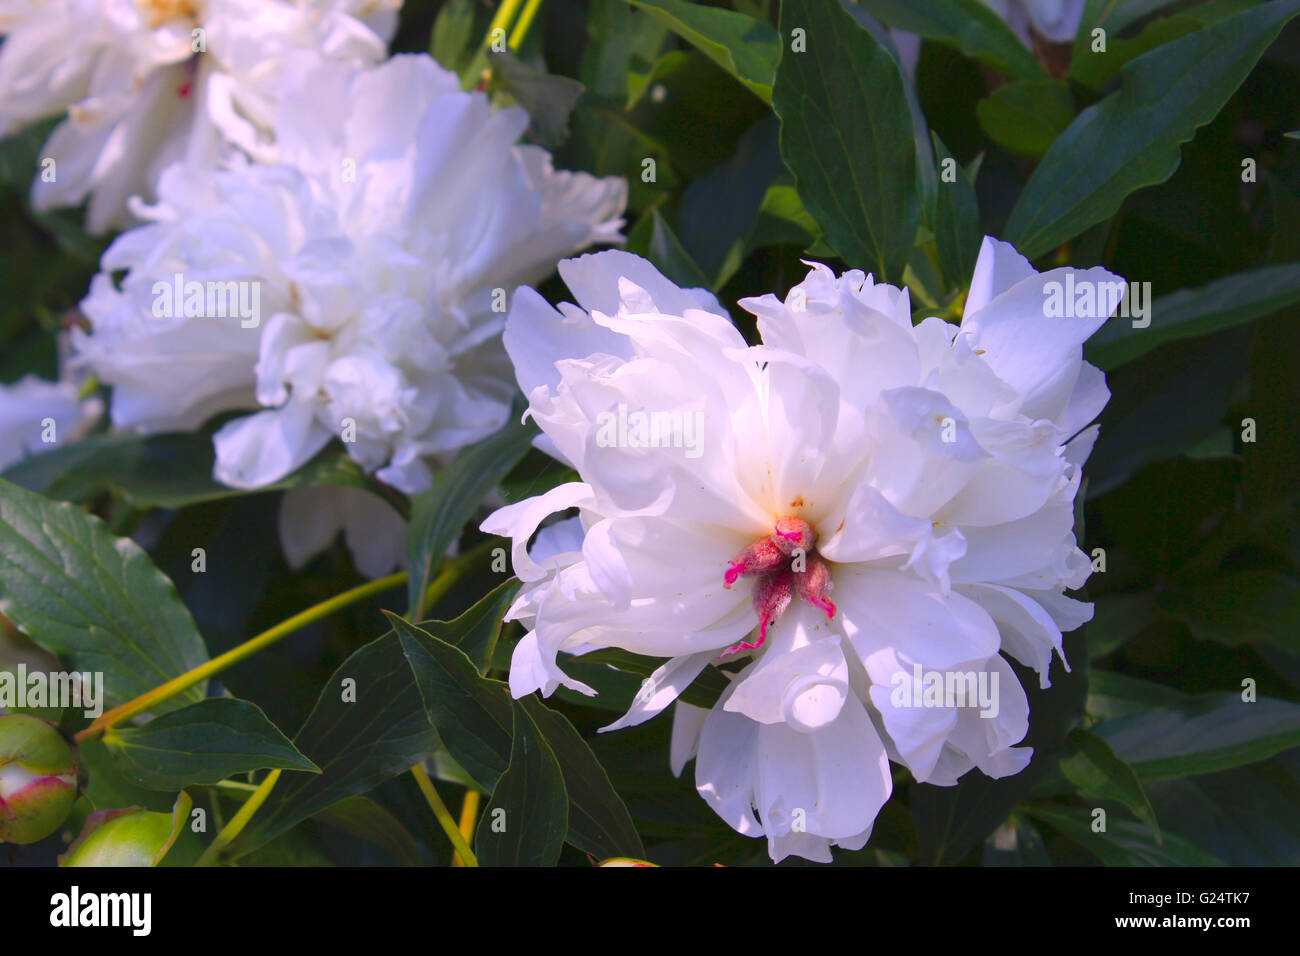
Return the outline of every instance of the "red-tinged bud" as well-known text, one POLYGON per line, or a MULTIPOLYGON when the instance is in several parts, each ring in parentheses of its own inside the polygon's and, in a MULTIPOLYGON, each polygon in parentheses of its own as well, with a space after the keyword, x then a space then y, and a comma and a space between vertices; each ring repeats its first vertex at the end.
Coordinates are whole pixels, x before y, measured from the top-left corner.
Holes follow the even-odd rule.
POLYGON ((149 811, 139 807, 96 811, 88 816, 81 833, 58 859, 59 867, 156 867, 170 851, 190 816, 193 801, 185 791, 181 791, 170 813, 149 811))
POLYGON ((620 858, 617 857, 604 860, 594 864, 599 867, 653 867, 658 868, 658 865, 647 861, 631 858, 620 858))
POLYGON ((30 844, 47 837, 61 826, 70 813, 78 793, 78 767, 73 749, 53 725, 28 714, 0 715, 0 843, 30 844))

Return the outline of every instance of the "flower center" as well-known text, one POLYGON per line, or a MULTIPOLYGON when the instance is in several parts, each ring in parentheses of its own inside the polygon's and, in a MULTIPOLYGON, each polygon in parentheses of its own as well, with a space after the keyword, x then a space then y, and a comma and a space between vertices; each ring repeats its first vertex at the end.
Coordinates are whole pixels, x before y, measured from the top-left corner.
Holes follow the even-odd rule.
POLYGON ((135 4, 146 26, 150 29, 155 29, 173 19, 184 18, 192 21, 197 19, 199 0, 136 0, 135 4))
POLYGON ((772 533, 748 546, 732 559, 724 575, 724 587, 728 589, 741 577, 756 577, 752 601, 759 618, 759 637, 756 643, 743 642, 725 650, 722 656, 744 649, 756 649, 764 643, 768 629, 788 608, 796 595, 824 612, 832 620, 837 610, 829 598, 833 584, 828 563, 815 550, 816 532, 809 523, 797 517, 783 516, 776 521, 772 533))

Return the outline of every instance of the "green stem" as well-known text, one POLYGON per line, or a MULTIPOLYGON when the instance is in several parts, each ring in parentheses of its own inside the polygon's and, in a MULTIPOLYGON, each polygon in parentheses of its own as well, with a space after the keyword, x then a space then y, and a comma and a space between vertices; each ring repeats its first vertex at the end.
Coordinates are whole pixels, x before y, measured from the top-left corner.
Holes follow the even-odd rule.
POLYGON ((219 855, 241 832, 255 813, 265 801, 279 779, 281 771, 277 769, 271 771, 226 826, 221 829, 217 836, 197 861, 196 866, 209 866, 215 863, 219 855))
POLYGON ((467 842, 423 767, 418 764, 411 767, 411 772, 430 806, 438 822, 446 834, 463 863, 466 867, 478 867, 477 859, 467 842))
POLYGON ((504 0, 490 24, 482 45, 484 49, 489 46, 494 33, 498 28, 505 32, 523 0, 504 0))
POLYGON ((542 0, 529 0, 509 37, 508 46, 510 50, 518 52, 521 48, 524 40, 532 23, 540 9, 542 4, 542 0))
MULTIPOLYGON (((110 728, 186 691, 206 679, 222 672, 295 632, 343 608, 405 583, 409 577, 407 571, 365 583, 326 600, 280 623, 227 652, 103 714, 90 725, 75 735, 76 741, 82 743, 97 738, 110 728)), ((424 609, 435 604, 460 580, 475 561, 499 543, 496 539, 489 538, 477 546, 449 561, 424 592, 412 619, 419 620, 424 609)))
POLYGON ((223 671, 306 626, 331 614, 335 611, 402 584, 408 579, 405 571, 358 586, 320 603, 286 620, 225 653, 103 714, 89 726, 75 735, 78 744, 96 738, 109 728, 184 692, 208 678, 223 671))
POLYGON ((411 618, 412 622, 419 622, 427 609, 433 606, 446 595, 449 590, 463 578, 468 568, 494 547, 501 546, 500 540, 493 538, 489 538, 468 551, 448 561, 423 593, 417 604, 412 610, 411 618))
MULTIPOLYGON (((481 798, 479 792, 473 789, 467 789, 464 795, 458 829, 464 839, 467 843, 472 840, 481 798)), ((453 858, 452 867, 465 867, 465 861, 457 852, 453 858)))

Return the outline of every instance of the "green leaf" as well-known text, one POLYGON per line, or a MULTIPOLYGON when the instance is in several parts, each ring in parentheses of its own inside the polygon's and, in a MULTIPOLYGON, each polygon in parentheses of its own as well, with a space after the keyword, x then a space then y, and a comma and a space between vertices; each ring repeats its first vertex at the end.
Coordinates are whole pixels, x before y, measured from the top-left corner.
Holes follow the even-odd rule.
POLYGON ((1174 833, 1165 832, 1161 843, 1157 843, 1151 830, 1144 825, 1120 818, 1108 818, 1105 832, 1093 832, 1091 808, 1058 807, 1041 804, 1031 804, 1024 807, 1024 812, 1056 829, 1063 836, 1089 851, 1107 866, 1223 866, 1221 860, 1174 833))
POLYGON ((448 0, 438 12, 430 40, 430 53, 440 65, 459 74, 466 68, 474 55, 477 36, 475 29, 475 12, 473 0, 448 0))
POLYGON ((1252 321, 1300 302, 1300 264, 1286 263, 1247 271, 1216 280, 1198 288, 1179 290, 1149 302, 1149 327, 1135 328, 1132 320, 1115 317, 1104 324, 1085 346, 1086 358, 1104 370, 1116 368, 1168 342, 1204 335, 1252 321))
POLYGON ((1006 820, 1012 809, 1029 791, 1033 775, 1028 769, 1018 774, 997 781, 979 773, 966 774, 956 787, 942 787, 918 783, 911 787, 910 808, 918 840, 919 860, 923 865, 952 865, 960 861, 1006 820))
POLYGON ((728 161, 687 185, 677 209, 676 220, 682 242, 693 260, 710 279, 709 288, 718 289, 740 265, 747 240, 753 230, 770 183, 783 168, 777 140, 779 125, 775 117, 769 115, 747 130, 737 143, 736 151, 728 161))
POLYGON ((898 65, 905 98, 911 115, 916 154, 917 185, 921 217, 920 232, 929 227, 928 216, 933 210, 936 201, 937 181, 936 162, 932 142, 930 124, 924 112, 915 78, 904 64, 889 28, 855 3, 844 2, 844 8, 860 26, 867 30, 880 46, 888 52, 898 65))
MULTIPOLYGON (((458 649, 394 615, 388 615, 403 645, 431 720, 452 758, 485 790, 494 790, 511 760, 514 703, 505 683, 481 677, 467 657, 458 649)), ((533 697, 524 706, 551 745, 561 768, 570 801, 568 841, 581 850, 597 856, 643 853, 624 806, 587 744, 564 718, 548 709, 533 697)))
POLYGON ((548 149, 555 149, 569 137, 569 116, 584 92, 583 84, 569 77, 546 73, 528 66, 509 53, 491 52, 488 56, 495 84, 529 113, 532 138, 540 145, 548 149))
POLYGON ((734 11, 676 0, 627 0, 634 6, 653 17, 707 56, 767 103, 771 103, 773 82, 780 53, 780 37, 768 26, 734 11))
POLYGON ((316 765, 302 755, 254 703, 231 698, 211 698, 156 718, 140 728, 111 728, 103 739, 123 773, 136 783, 154 790, 178 790, 193 785, 211 785, 231 775, 262 769, 281 769, 320 772, 316 765))
POLYGON ((337 485, 374 490, 361 469, 338 447, 328 447, 298 472, 272 485, 256 489, 235 489, 216 482, 212 477, 214 454, 209 431, 146 436, 123 433, 96 436, 18 461, 4 473, 4 478, 29 490, 65 500, 83 500, 104 489, 116 490, 138 508, 160 507, 176 509, 199 503, 305 485, 337 485))
POLYGON ((376 844, 386 851, 394 862, 402 866, 420 866, 420 856, 415 850, 415 840, 403 823, 376 801, 368 797, 358 796, 344 799, 321 811, 314 819, 376 844))
POLYGON ((508 763, 513 720, 508 687, 504 683, 482 677, 464 652, 390 612, 388 618, 394 629, 422 700, 428 720, 434 727, 450 755, 485 791, 492 791, 508 763))
POLYGON ((686 250, 657 208, 652 208, 649 213, 651 229, 646 257, 671 281, 683 288, 710 288, 712 283, 686 250))
MULTIPOLYGON (((1151 461, 1161 463, 1155 467, 1207 465, 1213 462, 1190 462, 1176 458, 1222 427, 1234 387, 1248 372, 1249 329, 1236 329, 1172 345, 1152 353, 1142 362, 1123 367, 1106 376, 1113 396, 1102 417, 1102 434, 1086 467, 1089 473, 1088 497, 1097 497, 1120 486, 1151 461)), ((1175 496, 1169 495, 1169 507, 1179 506, 1175 496)))
POLYGON ((778 182, 769 187, 761 205, 757 224, 749 239, 749 250, 776 245, 793 245, 806 248, 816 241, 820 233, 819 227, 808 213, 793 184, 778 182))
POLYGON ((979 208, 974 186, 974 176, 957 163, 937 134, 932 134, 935 152, 941 172, 948 162, 955 178, 950 182, 942 175, 937 178, 934 208, 929 218, 935 240, 940 270, 949 289, 962 288, 970 281, 982 239, 979 220, 979 208))
POLYGON ((569 801, 567 840, 575 847, 599 860, 617 856, 641 858, 645 851, 626 804, 614 788, 606 772, 584 739, 565 716, 544 706, 533 694, 523 700, 523 706, 548 742, 562 770, 569 801))
POLYGON ((485 807, 475 835, 475 851, 481 866, 553 866, 559 858, 568 827, 568 801, 563 777, 553 752, 520 702, 512 702, 513 734, 509 762, 485 807))
POLYGON ((1300 866, 1300 750, 1263 763, 1222 773, 1153 783, 1148 789, 1162 821, 1181 832, 1195 834, 1199 844, 1232 866, 1300 866))
POLYGON ((1195 637, 1231 646, 1255 643, 1271 643, 1292 655, 1300 655, 1300 582, 1280 572, 1262 569, 1227 572, 1210 579, 1172 587, 1160 594, 1159 605, 1165 613, 1184 623, 1195 637))
POLYGON ((28 125, 0 139, 0 187, 12 187, 26 195, 34 174, 39 167, 42 147, 61 120, 52 118, 28 125))
MULTIPOLYGON (((103 672, 106 704, 121 704, 207 661, 207 653, 193 620, 170 581, 152 564, 147 554, 130 539, 113 537, 99 519, 65 503, 56 503, 0 479, 0 610, 38 645, 64 659, 76 671, 103 672)), ((157 706, 156 711, 173 710, 204 699, 202 683, 157 706)))
POLYGON ((81 795, 92 812, 132 806, 158 811, 166 810, 174 801, 165 793, 141 787, 126 776, 106 747, 101 739, 88 740, 79 745, 78 752, 85 765, 87 781, 81 795))
MULTIPOLYGON (((1251 354, 1249 416, 1260 425, 1253 442, 1242 442, 1241 501, 1243 508, 1257 519, 1280 507, 1294 516, 1297 512, 1295 503, 1300 494, 1300 470, 1295 467, 1295 451, 1300 445, 1300 352, 1295 347, 1295 326, 1300 310, 1292 308, 1259 322, 1251 331, 1251 354)), ((1230 452, 1244 423, 1239 416, 1226 436, 1230 452)), ((1286 222, 1300 221, 1300 205, 1297 201, 1297 218, 1286 222)), ((1300 572, 1300 560, 1293 560, 1293 567, 1300 572)), ((1300 555, 1292 548, 1293 559, 1300 555)))
POLYGON ((1134 24, 1155 14, 1164 8, 1177 4, 1181 0, 1093 0, 1104 15, 1100 20, 1111 33, 1118 33, 1125 31, 1134 24))
MULTIPOLYGON (((604 0, 590 6, 585 21, 586 43, 578 76, 592 93, 608 97, 615 101, 625 98, 631 99, 630 89, 637 79, 653 71, 668 30, 663 24, 617 0, 604 0)), ((581 165, 575 168, 592 168, 581 165)))
POLYGON ((1102 720, 1137 715, 1154 708, 1180 708, 1187 697, 1181 692, 1168 686, 1104 670, 1093 669, 1089 676, 1086 711, 1090 716, 1102 720))
POLYGON ((229 848, 233 856, 247 853, 304 820, 345 799, 363 794, 385 781, 408 770, 438 747, 437 735, 432 729, 398 637, 390 632, 352 653, 324 684, 316 704, 293 741, 296 748, 321 769, 320 775, 296 774, 282 777, 243 833, 229 848))
POLYGON ((459 452, 453 464, 436 475, 432 487, 414 499, 406 541, 406 558, 409 571, 408 600, 411 618, 422 617, 424 597, 437 564, 459 537, 464 526, 487 495, 528 451, 536 427, 520 423, 517 410, 512 410, 510 421, 496 434, 459 452))
POLYGON ((504 616, 519 589, 521 581, 511 578, 495 588, 459 617, 451 621, 427 621, 419 623, 420 628, 449 644, 456 646, 472 661, 479 673, 485 675, 490 665, 501 630, 504 616))
POLYGON ((1153 596, 1150 591, 1131 594, 1106 595, 1098 598, 1094 605, 1094 615, 1086 628, 1089 660, 1097 660, 1117 650, 1152 624, 1155 618, 1153 596))
POLYGON ((910 0, 857 0, 858 5, 895 28, 918 34, 951 47, 1014 78, 1025 79, 1042 79, 1045 71, 1033 55, 1001 18, 979 0, 927 0, 923 4, 910 0))
POLYGON ((1037 159, 1045 153, 1059 134, 1067 128, 1075 115, 1073 99, 1066 83, 1049 80, 1018 81, 1001 87, 977 105, 977 114, 980 125, 994 142, 1022 155, 1037 159))
POLYGON ((1081 30, 1076 41, 1068 73, 1071 80, 1094 90, 1099 90, 1115 77, 1123 66, 1140 55, 1248 7, 1257 5, 1258 0, 1213 0, 1157 19, 1146 24, 1136 36, 1124 37, 1117 35, 1129 21, 1121 9, 1119 15, 1106 17, 1101 24, 1107 32, 1106 51, 1092 51, 1091 29, 1081 30))
POLYGON ((1243 701, 1241 695, 1233 692, 1189 695, 1168 691, 1170 705, 1108 720, 1093 727, 1092 732, 1106 739, 1118 757, 1132 767, 1139 779, 1144 781, 1215 772, 1264 760, 1300 744, 1300 704, 1263 696, 1252 702, 1243 701))
POLYGON ((1049 150, 1025 186, 1007 224, 1004 236, 1029 258, 1037 258, 1091 226, 1112 216, 1131 191, 1168 180, 1180 163, 1179 146, 1193 137, 1197 128, 1213 120, 1287 22, 1300 12, 1300 0, 1277 0, 1246 11, 1149 52, 1123 67, 1121 89, 1080 113, 1049 150))
POLYGON ((911 251, 919 217, 918 182, 912 120, 898 63, 837 3, 824 0, 784 0, 781 10, 782 33, 788 36, 794 28, 806 29, 807 51, 783 51, 772 102, 781 121, 780 142, 782 155, 796 179, 799 196, 834 248, 851 267, 868 270, 884 281, 899 282, 911 251))
POLYGON ((627 77, 627 92, 624 110, 631 112, 659 82, 685 68, 691 55, 690 51, 675 49, 669 51, 649 62, 634 64, 629 70, 627 77))
POLYGON ((1161 842, 1160 830, 1151 804, 1135 772, 1118 757, 1105 739, 1095 734, 1076 729, 1067 739, 1067 751, 1060 762, 1060 770, 1066 779, 1073 783, 1084 797, 1118 801, 1130 809, 1139 819, 1153 830, 1157 844, 1161 842))

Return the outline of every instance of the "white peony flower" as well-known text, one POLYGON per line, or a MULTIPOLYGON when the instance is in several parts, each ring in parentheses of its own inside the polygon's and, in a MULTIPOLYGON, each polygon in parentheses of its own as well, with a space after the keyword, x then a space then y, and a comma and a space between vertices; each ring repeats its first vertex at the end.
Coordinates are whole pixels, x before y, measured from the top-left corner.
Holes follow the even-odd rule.
POLYGON ((41 453, 78 440, 88 433, 102 413, 102 404, 95 398, 81 399, 79 385, 70 381, 50 382, 29 374, 11 385, 0 384, 0 472, 31 454, 41 453))
POLYGON ((33 203, 39 209, 78 204, 90 196, 86 224, 96 233, 133 224, 127 201, 137 195, 152 201, 160 172, 174 160, 213 164, 236 143, 249 151, 266 147, 282 74, 326 59, 366 66, 383 60, 401 0, 8 0, 0 6, 0 34, 8 35, 0 49, 0 137, 43 118, 66 114, 41 151, 43 165, 32 186, 33 203))
MULTIPOLYGON (((82 308, 92 331, 73 336, 79 359, 114 389, 111 414, 116 427, 148 432, 193 429, 218 412, 254 411, 225 424, 215 436, 217 479, 238 488, 266 486, 296 470, 336 436, 364 470, 409 494, 431 485, 430 463, 503 427, 516 386, 501 340, 508 289, 546 277, 561 257, 595 243, 618 241, 626 190, 624 180, 554 170, 544 149, 516 144, 529 119, 520 108, 492 110, 485 94, 461 92, 457 78, 426 56, 404 55, 364 72, 327 64, 305 74, 284 91, 275 165, 238 165, 213 173, 178 164, 164 172, 150 223, 122 234, 109 248, 82 308)), ((291 544, 288 550, 299 558, 312 552, 291 544)))
POLYGON ((1062 655, 1062 634, 1091 617, 1091 607, 1063 594, 1084 584, 1091 566, 1074 542, 1072 503, 1108 392, 1101 372, 1082 361, 1082 346, 1116 304, 1094 316, 1055 319, 1046 298, 1068 275, 1074 291, 1115 279, 1102 269, 1038 272, 1006 243, 985 239, 960 328, 933 317, 913 326, 907 294, 853 270, 839 277, 820 264, 782 301, 769 295, 740 303, 757 316, 763 345, 749 347, 709 292, 672 286, 645 260, 613 250, 562 262, 559 270, 579 303, 552 308, 530 289, 517 291, 504 339, 546 448, 573 466, 582 479, 496 511, 482 529, 512 537, 514 571, 525 584, 508 616, 527 626, 510 666, 512 694, 591 689, 563 673, 556 656, 605 646, 667 659, 614 729, 642 722, 668 706, 708 665, 721 666, 732 680, 711 711, 677 704, 672 761, 675 772, 695 756, 697 788, 724 820, 741 833, 767 836, 771 855, 830 860, 829 846, 862 847, 891 789, 889 759, 904 765, 918 781, 950 786, 974 766, 994 778, 1017 772, 1029 762, 1027 698, 1002 653, 1034 669, 1046 687, 1053 655, 1062 655), (543 519, 574 507, 579 515, 544 529, 530 553, 528 543, 543 519))
POLYGON ((372 580, 386 575, 404 562, 405 523, 393 508, 372 493, 348 486, 310 486, 287 489, 278 515, 279 533, 287 562, 293 570, 301 569, 342 534, 357 572, 372 580))

